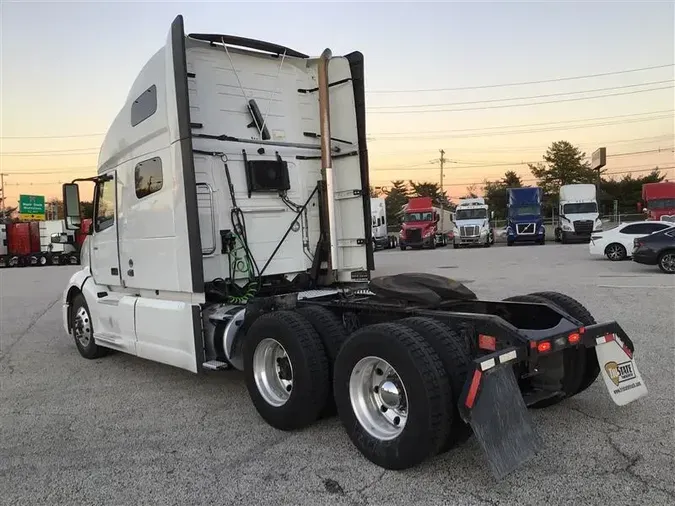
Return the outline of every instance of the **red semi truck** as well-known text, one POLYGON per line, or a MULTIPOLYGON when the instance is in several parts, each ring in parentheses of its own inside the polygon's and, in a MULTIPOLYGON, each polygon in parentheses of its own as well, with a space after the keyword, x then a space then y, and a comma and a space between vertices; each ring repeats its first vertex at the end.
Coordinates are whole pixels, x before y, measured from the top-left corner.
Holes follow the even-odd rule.
POLYGON ((399 245, 402 251, 409 247, 418 249, 426 247, 432 249, 437 246, 445 246, 449 239, 448 235, 453 231, 452 212, 433 206, 432 197, 415 197, 409 199, 404 209, 403 220, 399 237, 399 245))
POLYGON ((675 182, 667 182, 645 183, 642 187, 642 202, 638 203, 638 210, 647 214, 647 219, 657 221, 662 220, 675 221, 675 182))
POLYGON ((63 221, 35 221, 0 224, 0 267, 17 267, 55 265, 75 265, 80 263, 80 254, 81 248, 91 223, 91 219, 84 219, 80 229, 73 232, 64 232, 63 221))

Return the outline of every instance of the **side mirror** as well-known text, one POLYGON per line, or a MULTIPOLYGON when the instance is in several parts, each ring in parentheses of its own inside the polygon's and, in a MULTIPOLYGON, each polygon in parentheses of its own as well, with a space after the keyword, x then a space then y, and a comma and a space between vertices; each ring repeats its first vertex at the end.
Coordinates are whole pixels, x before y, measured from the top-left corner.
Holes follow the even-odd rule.
POLYGON ((495 215, 494 211, 491 211, 490 214, 490 218, 493 219, 494 219, 494 215, 495 215))
POLYGON ((80 228, 81 224, 81 215, 79 193, 79 185, 72 183, 63 184, 64 218, 66 229, 71 230, 76 230, 80 228))
POLYGON ((648 214, 649 211, 648 208, 643 208, 642 211, 644 214, 648 214))
POLYGON ((440 220, 440 215, 437 214, 435 217, 435 222, 439 222, 440 220))

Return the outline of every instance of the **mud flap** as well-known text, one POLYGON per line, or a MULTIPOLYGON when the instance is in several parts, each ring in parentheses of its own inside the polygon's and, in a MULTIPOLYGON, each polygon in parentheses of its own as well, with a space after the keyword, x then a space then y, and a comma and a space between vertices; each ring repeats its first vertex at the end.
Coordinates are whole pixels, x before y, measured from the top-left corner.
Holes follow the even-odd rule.
POLYGON ((613 401, 620 407, 647 395, 647 389, 635 362, 631 349, 617 334, 611 333, 596 339, 596 353, 605 385, 613 401))
POLYGON ((533 428, 531 419, 510 363, 516 359, 518 351, 511 349, 492 354, 475 361, 476 366, 473 376, 469 377, 459 402, 459 410, 462 417, 472 428, 477 439, 487 456, 490 469, 496 478, 500 479, 513 471, 534 456, 541 447, 542 441, 533 428))

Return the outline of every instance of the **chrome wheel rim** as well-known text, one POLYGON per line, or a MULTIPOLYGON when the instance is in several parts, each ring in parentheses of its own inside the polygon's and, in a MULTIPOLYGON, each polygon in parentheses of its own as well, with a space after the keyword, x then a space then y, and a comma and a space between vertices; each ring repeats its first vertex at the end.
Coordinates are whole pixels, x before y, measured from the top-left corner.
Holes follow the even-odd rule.
POLYGON ((256 347, 253 358, 253 375, 258 390, 265 401, 276 408, 285 404, 290 397, 293 387, 293 368, 289 357, 283 346, 273 338, 265 338, 256 347))
POLYGON ((73 328, 75 337, 83 347, 88 347, 92 337, 91 323, 89 315, 85 307, 80 307, 77 311, 75 315, 73 328))
POLYGON ((380 440, 392 440, 399 436, 405 427, 408 417, 409 404, 405 386, 396 370, 386 361, 378 357, 369 356, 362 359, 356 364, 351 373, 349 383, 349 391, 352 408, 357 419, 362 427, 372 436, 380 440))
POLYGON ((620 245, 612 245, 608 247, 607 254, 608 257, 613 260, 619 260, 622 256, 622 250, 620 245))
POLYGON ((675 272, 675 254, 669 253, 665 255, 664 255, 661 261, 661 264, 666 271, 669 272, 675 272))

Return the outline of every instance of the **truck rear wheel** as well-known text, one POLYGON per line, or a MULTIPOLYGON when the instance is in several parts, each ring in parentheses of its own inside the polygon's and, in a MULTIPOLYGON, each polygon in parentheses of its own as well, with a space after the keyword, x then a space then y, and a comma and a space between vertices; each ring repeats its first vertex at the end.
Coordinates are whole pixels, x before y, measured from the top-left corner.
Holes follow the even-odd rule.
POLYGON ((334 385, 335 400, 340 418, 351 441, 368 460, 387 469, 404 469, 412 467, 438 452, 447 439, 450 417, 449 406, 452 396, 446 372, 439 357, 421 335, 406 326, 396 323, 382 323, 364 327, 355 332, 344 344, 335 362, 334 385))
POLYGON ((398 322, 410 328, 422 336, 431 346, 437 354, 442 362, 448 377, 452 396, 451 411, 449 418, 449 433, 439 452, 443 453, 464 442, 471 436, 472 430, 461 418, 457 406, 461 394, 467 377, 471 361, 465 350, 465 344, 462 337, 448 326, 431 318, 419 317, 404 318, 398 322))
POLYGON ((318 334, 306 318, 296 312, 283 310, 264 314, 256 319, 247 332, 243 342, 244 375, 247 388, 253 403, 260 416, 270 425, 281 430, 293 430, 303 428, 317 420, 327 401, 329 389, 328 363, 325 350, 318 334))
POLYGON ((328 399, 321 416, 330 416, 336 414, 336 408, 332 393, 332 383, 330 380, 333 376, 333 370, 334 364, 341 347, 348 337, 347 331, 339 318, 327 308, 319 306, 305 306, 297 309, 297 312, 306 318, 319 335, 327 356, 327 366, 329 381, 329 386, 328 399))

